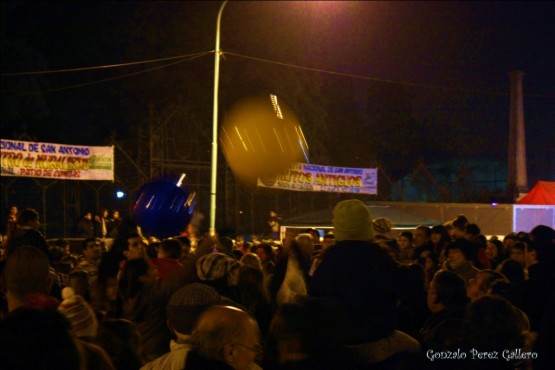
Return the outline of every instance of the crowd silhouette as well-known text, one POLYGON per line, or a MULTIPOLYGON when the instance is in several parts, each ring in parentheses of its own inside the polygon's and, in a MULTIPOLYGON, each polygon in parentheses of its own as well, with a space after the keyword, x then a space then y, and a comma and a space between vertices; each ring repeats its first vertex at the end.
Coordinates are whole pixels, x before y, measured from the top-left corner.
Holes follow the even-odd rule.
POLYGON ((540 224, 528 232, 509 232, 502 238, 484 236, 477 224, 470 223, 463 214, 441 225, 419 226, 413 230, 398 232, 389 218, 374 218, 361 200, 340 201, 333 211, 333 229, 321 237, 315 229, 305 229, 280 241, 273 230, 263 231, 261 237, 247 242, 243 236, 195 235, 194 229, 164 240, 143 233, 133 221, 112 216, 104 209, 96 217, 87 212, 79 223, 80 246, 76 248, 63 238, 46 240, 39 230, 39 215, 37 210, 12 208, 2 242, 2 264, 0 340, 0 365, 4 369, 239 369, 399 369, 553 369, 555 298, 555 229, 540 224))

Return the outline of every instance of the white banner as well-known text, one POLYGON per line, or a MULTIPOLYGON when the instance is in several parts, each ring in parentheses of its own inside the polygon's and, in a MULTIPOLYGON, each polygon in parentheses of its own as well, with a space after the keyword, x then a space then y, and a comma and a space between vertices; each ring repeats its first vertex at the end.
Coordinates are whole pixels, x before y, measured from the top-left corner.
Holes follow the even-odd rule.
POLYGON ((297 163, 288 171, 275 177, 258 179, 258 186, 299 191, 309 191, 347 193, 377 194, 377 174, 378 172, 376 168, 353 168, 326 166, 310 164, 297 163))
POLYGON ((82 146, 11 140, 1 139, 0 147, 1 155, 1 176, 33 177, 44 178, 82 180, 107 180, 114 181, 114 147, 82 146))

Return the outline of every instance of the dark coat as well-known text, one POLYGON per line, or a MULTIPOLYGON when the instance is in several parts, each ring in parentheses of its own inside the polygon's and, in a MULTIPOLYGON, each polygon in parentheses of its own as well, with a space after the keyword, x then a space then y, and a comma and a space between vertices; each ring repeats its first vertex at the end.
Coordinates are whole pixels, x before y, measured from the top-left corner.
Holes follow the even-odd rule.
POLYGON ((14 232, 12 236, 8 240, 8 253, 11 253, 18 247, 26 245, 35 247, 45 253, 50 260, 52 259, 47 242, 43 234, 38 230, 33 229, 17 228, 14 232))
POLYGON ((95 237, 95 230, 94 225, 92 220, 89 220, 84 218, 80 220, 79 221, 76 226, 76 236, 82 238, 91 238, 95 237))
POLYGON ((344 313, 349 326, 347 330, 350 344, 366 343, 386 337, 393 333, 397 323, 397 302, 399 283, 399 275, 397 267, 387 252, 375 243, 360 241, 339 241, 327 251, 320 265, 309 283, 309 296, 322 298, 335 306, 344 313))
POLYGON ((185 369, 190 370, 208 370, 206 369, 215 370, 232 370, 233 368, 224 362, 212 359, 208 359, 199 355, 196 351, 190 351, 187 356, 185 367, 185 369))

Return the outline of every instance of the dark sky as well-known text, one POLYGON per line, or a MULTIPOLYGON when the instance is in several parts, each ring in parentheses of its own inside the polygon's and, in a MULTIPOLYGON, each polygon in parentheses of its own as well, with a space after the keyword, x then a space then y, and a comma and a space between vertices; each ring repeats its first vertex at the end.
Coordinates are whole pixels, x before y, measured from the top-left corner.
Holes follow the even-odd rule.
MULTIPOLYGON (((555 6, 547 2, 360 2, 324 2, 322 6, 308 2, 293 4, 282 2, 252 6, 242 3, 228 5, 224 17, 222 48, 236 46, 232 35, 225 36, 226 26, 235 23, 250 34, 259 36, 258 27, 270 28, 274 42, 286 42, 293 37, 297 38, 300 51, 312 50, 320 53, 321 60, 303 60, 303 54, 285 56, 271 54, 271 44, 262 39, 255 43, 248 39, 248 45, 264 49, 257 52, 276 58, 298 60, 310 65, 338 71, 364 74, 371 77, 453 87, 504 90, 507 80, 505 71, 516 68, 526 70, 529 90, 536 93, 553 93, 554 80, 555 48, 549 46, 555 42, 555 27, 551 21, 555 11, 555 6)), ((248 47, 246 42, 241 46, 248 47)))
MULTIPOLYGON (((496 141, 507 138, 509 103, 509 70, 524 70, 525 115, 529 162, 548 161, 545 146, 555 146, 555 7, 552 2, 366 2, 362 1, 350 2, 252 2, 230 2, 223 13, 221 49, 227 52, 310 68, 391 81, 402 81, 414 96, 413 113, 420 119, 442 119, 452 113, 474 118, 470 122, 484 122, 476 130, 479 135, 491 135, 491 147, 507 145, 496 141), (464 104, 460 102, 461 95, 465 95, 464 104)), ((125 26, 132 22, 140 2, 50 2, 4 1, 2 5, 2 74, 45 69, 51 70, 130 62, 138 59, 125 53, 130 38, 125 26), (29 47, 36 51, 36 63, 15 63, 17 54, 29 47)), ((220 2, 158 2, 156 6, 181 9, 174 16, 183 18, 180 33, 175 35, 184 45, 177 55, 213 50, 216 15, 220 2)), ((63 137, 66 125, 74 125, 80 114, 97 115, 100 122, 111 108, 109 104, 97 109, 82 108, 79 104, 67 104, 67 99, 78 102, 83 91, 99 88, 95 85, 72 89, 64 104, 50 104, 48 109, 59 117, 57 129, 63 137)), ((66 75, 65 86, 94 80, 94 73, 66 75)), ((10 98, 8 87, 14 78, 3 76, 2 81, 3 106, 10 98)), ((554 180, 552 164, 543 167, 536 176, 554 180)), ((2 129, 2 136, 21 129, 22 121, 13 122, 2 129)), ((174 56, 152 52, 143 59, 152 59, 174 56)), ((349 80, 364 83, 364 78, 344 77, 349 80)), ((167 23, 176 23, 169 11, 167 23)), ((204 63, 213 64, 213 57, 206 57, 204 63)), ((173 41, 160 38, 160 43, 173 41)))

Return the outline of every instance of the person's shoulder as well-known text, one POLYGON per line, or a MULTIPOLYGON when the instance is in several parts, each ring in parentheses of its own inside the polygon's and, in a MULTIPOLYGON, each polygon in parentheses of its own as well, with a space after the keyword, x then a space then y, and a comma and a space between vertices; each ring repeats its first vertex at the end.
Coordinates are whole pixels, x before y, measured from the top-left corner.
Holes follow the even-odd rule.
POLYGON ((327 262, 325 263, 339 263, 340 261, 371 260, 379 259, 382 256, 386 256, 387 252, 376 243, 369 241, 346 240, 335 243, 337 244, 329 247, 322 256, 322 260, 327 262))
POLYGON ((77 264, 75 268, 76 269, 80 269, 88 265, 89 263, 89 262, 86 258, 82 257, 81 256, 78 260, 77 264))
POLYGON ((191 347, 187 344, 183 344, 172 341, 170 344, 170 352, 169 352, 154 360, 143 365, 139 370, 155 370, 160 369, 177 370, 181 370, 184 368, 188 352, 189 352, 191 347))
POLYGON ((82 354, 84 355, 82 360, 86 367, 90 368, 94 368, 108 370, 115 370, 115 367, 106 351, 101 347, 95 344, 79 339, 78 340, 78 344, 82 350, 82 354))
POLYGON ((345 253, 348 251, 354 250, 361 253, 376 252, 382 251, 382 248, 379 243, 373 241, 351 240, 343 240, 338 242, 336 242, 334 246, 330 246, 329 251, 337 251, 334 253, 345 253))
POLYGON ((342 241, 338 241, 332 246, 330 246, 330 248, 337 247, 335 248, 342 247, 342 248, 349 247, 367 247, 378 246, 376 245, 378 244, 373 241, 355 240, 340 240, 342 241))
POLYGON ((41 231, 36 229, 28 229, 30 230, 25 230, 27 231, 23 234, 27 237, 40 238, 44 239, 45 238, 41 231))
POLYGON ((27 243, 27 242, 31 244, 36 246, 41 249, 46 253, 48 250, 48 245, 45 236, 38 230, 28 230, 25 234, 21 236, 20 242, 27 243))
POLYGON ((151 258, 153 259, 149 259, 149 263, 155 267, 161 269, 175 269, 184 268, 184 266, 179 260, 171 258, 151 258))
POLYGON ((196 369, 227 370, 232 370, 233 368, 223 361, 220 360, 210 359, 201 356, 195 351, 189 351, 185 364, 185 369, 196 370, 196 369))

